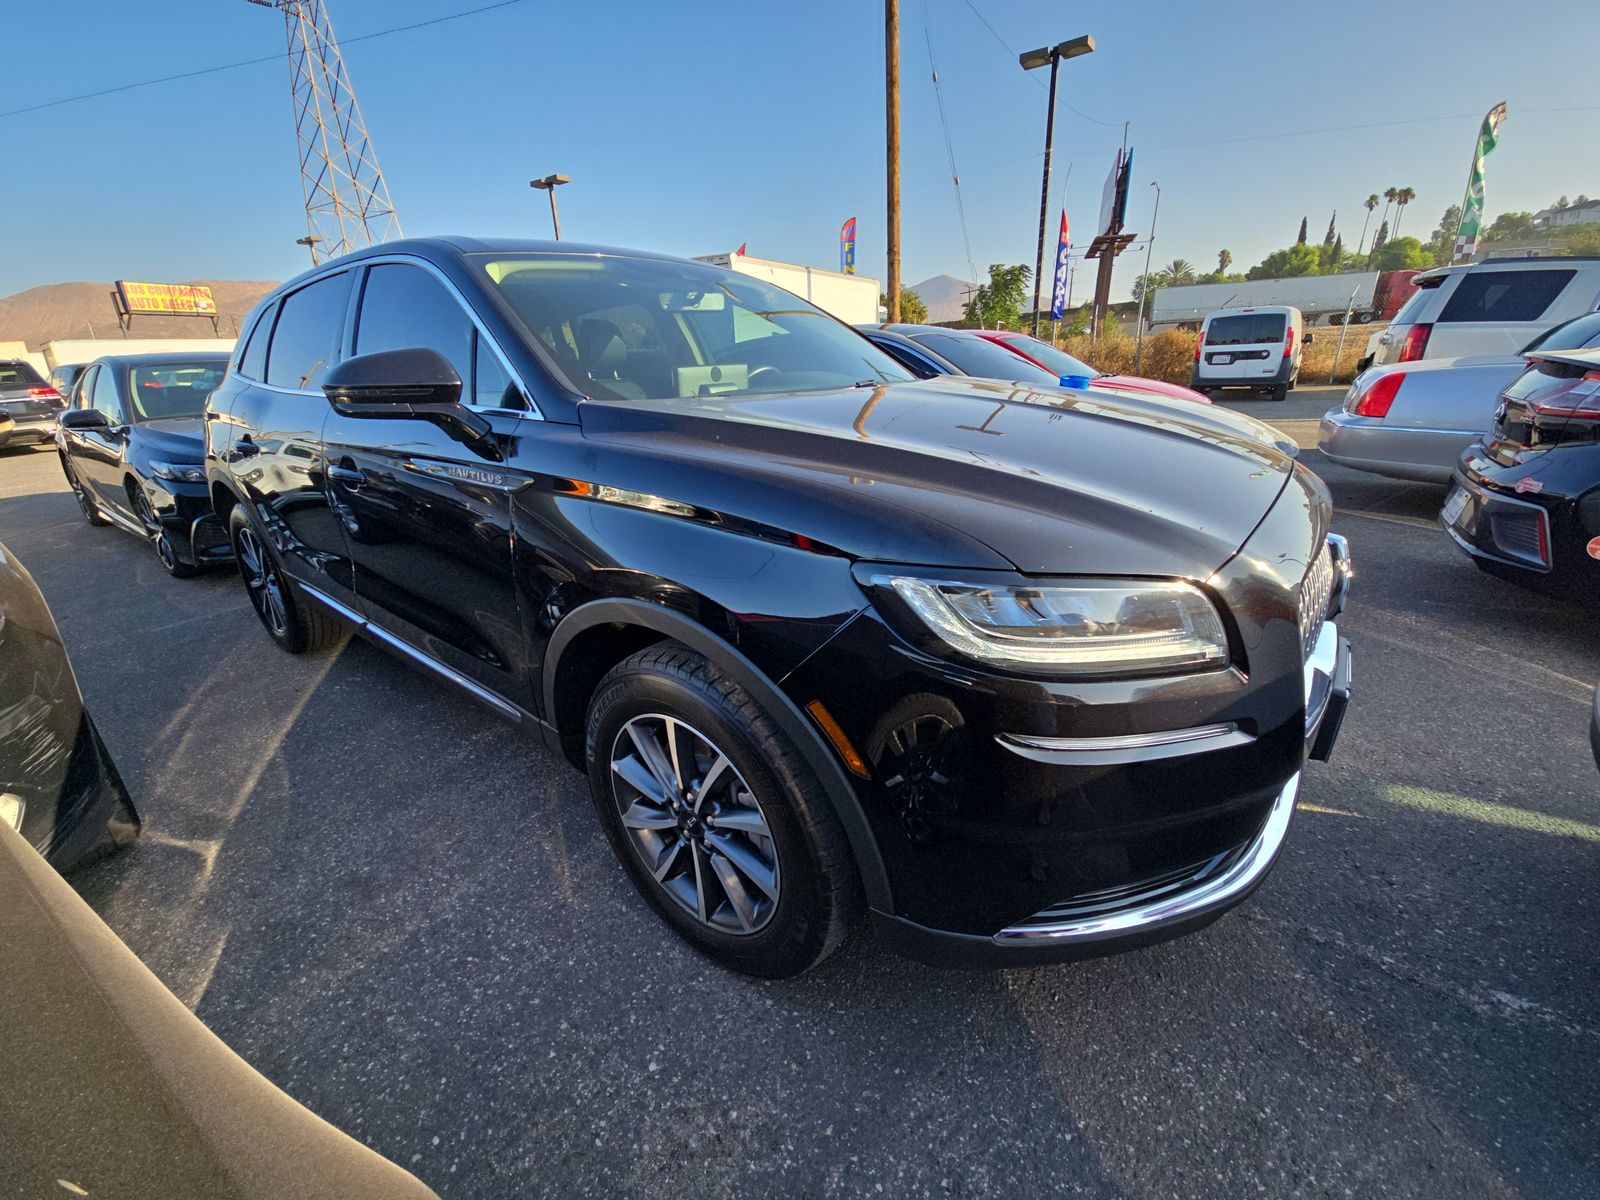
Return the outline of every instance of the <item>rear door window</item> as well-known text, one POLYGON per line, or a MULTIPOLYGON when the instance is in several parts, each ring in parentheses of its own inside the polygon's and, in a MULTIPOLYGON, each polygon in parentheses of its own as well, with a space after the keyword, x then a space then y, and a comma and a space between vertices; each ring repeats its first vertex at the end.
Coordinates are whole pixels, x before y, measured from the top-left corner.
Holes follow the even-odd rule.
POLYGON ((271 341, 266 370, 266 382, 271 385, 294 390, 309 390, 315 388, 334 362, 343 328, 351 274, 346 271, 324 278, 287 296, 283 301, 271 341))
POLYGON ((1470 272, 1464 275, 1438 318, 1439 322, 1522 322, 1539 320, 1577 273, 1571 269, 1545 270, 1494 271, 1470 272))
POLYGON ((1287 318, 1282 313, 1245 313, 1214 318, 1207 327, 1205 341, 1206 345, 1251 345, 1265 343, 1279 343, 1283 341, 1287 318))

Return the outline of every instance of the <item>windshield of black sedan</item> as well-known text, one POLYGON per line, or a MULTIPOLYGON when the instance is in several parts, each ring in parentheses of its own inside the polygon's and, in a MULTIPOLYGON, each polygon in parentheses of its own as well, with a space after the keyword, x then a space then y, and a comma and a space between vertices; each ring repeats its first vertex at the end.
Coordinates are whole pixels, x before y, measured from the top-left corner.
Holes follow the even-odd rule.
POLYGON ((689 399, 702 396, 842 388, 859 383, 910 380, 913 376, 858 333, 795 296, 754 279, 714 267, 657 260, 592 255, 484 256, 479 267, 576 392, 608 400, 689 399))
POLYGON ((217 362, 191 363, 167 363, 145 366, 134 366, 129 369, 128 388, 137 420, 141 421, 202 415, 207 398, 223 380, 227 364, 224 360, 217 362))

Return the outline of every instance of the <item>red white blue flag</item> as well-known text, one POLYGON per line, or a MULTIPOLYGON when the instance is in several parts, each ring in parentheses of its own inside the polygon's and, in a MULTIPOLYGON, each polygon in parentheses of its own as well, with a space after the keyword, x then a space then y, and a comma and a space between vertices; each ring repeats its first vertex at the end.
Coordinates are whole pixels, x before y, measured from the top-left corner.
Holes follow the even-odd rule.
POLYGON ((1058 321, 1061 319, 1066 305, 1068 286, 1070 239, 1068 220, 1065 209, 1062 209, 1061 219, 1052 295, 1051 318, 1058 321))

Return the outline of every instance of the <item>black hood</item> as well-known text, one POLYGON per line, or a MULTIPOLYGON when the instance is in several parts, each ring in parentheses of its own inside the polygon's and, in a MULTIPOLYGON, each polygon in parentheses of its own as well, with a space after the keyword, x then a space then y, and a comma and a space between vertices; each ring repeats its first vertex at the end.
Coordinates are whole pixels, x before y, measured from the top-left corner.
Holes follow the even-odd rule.
POLYGON ((200 415, 186 417, 173 417, 142 421, 133 427, 139 448, 157 459, 169 459, 182 462, 200 463, 204 460, 205 446, 204 420, 200 415))
POLYGON ((1278 496, 1295 466, 1272 431, 1249 417, 1184 401, 1093 390, 1044 392, 1002 383, 949 378, 832 391, 583 404, 579 409, 586 439, 629 444, 635 481, 598 479, 758 520, 829 543, 854 556, 947 566, 1013 566, 1028 573, 1206 576, 1233 555, 1278 496))

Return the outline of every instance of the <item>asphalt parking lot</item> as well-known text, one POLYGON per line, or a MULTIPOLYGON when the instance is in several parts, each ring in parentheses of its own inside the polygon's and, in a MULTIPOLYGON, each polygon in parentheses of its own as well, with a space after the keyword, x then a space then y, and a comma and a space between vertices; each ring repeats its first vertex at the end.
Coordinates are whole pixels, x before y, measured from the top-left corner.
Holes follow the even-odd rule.
MULTIPOLYGON (((802 980, 768 984, 721 973, 670 936, 633 892, 597 829, 581 777, 484 711, 359 641, 326 658, 289 658, 270 646, 231 573, 173 582, 135 538, 84 524, 50 452, 0 453, 0 538, 34 573, 56 614, 89 704, 148 823, 141 844, 73 880, 113 928, 214 1031, 294 1097, 452 1197, 816 1195, 1578 1197, 1600 1195, 1600 781, 1585 736, 1600 654, 1592 611, 1535 596, 1476 572, 1433 524, 1442 489, 1364 477, 1303 454, 1332 486, 1358 571, 1352 606, 1341 623, 1354 645, 1356 698, 1332 763, 1309 767, 1289 847, 1255 899, 1194 937, 1110 960, 1004 973, 944 972, 885 955, 863 934, 802 980)), ((1303 389, 1284 404, 1238 404, 1298 434, 1340 391, 1303 389)))

